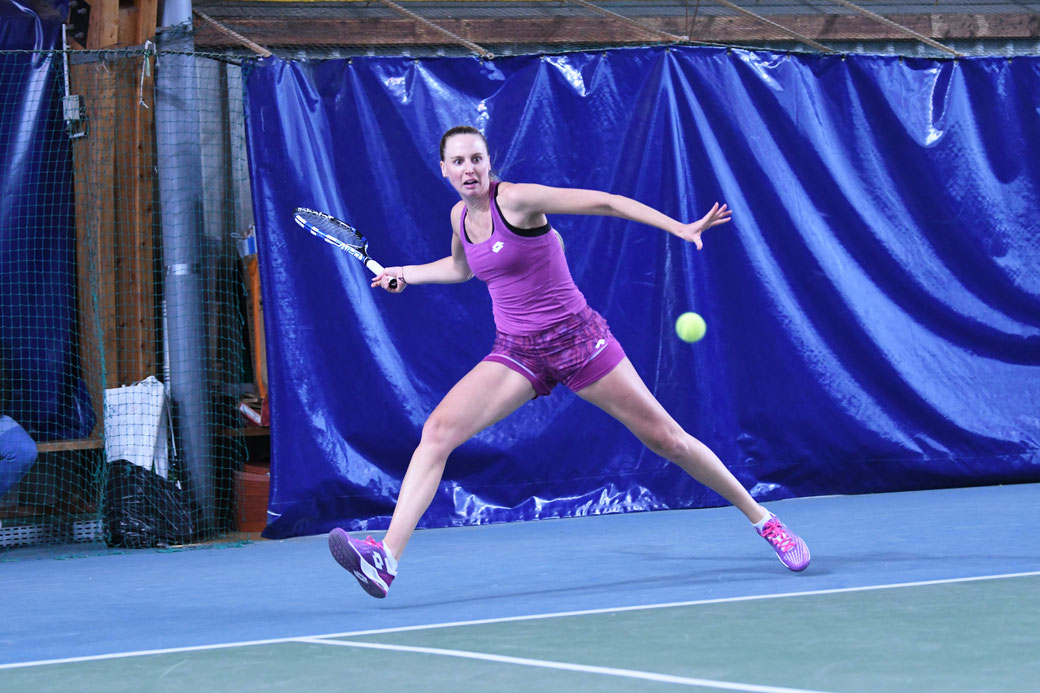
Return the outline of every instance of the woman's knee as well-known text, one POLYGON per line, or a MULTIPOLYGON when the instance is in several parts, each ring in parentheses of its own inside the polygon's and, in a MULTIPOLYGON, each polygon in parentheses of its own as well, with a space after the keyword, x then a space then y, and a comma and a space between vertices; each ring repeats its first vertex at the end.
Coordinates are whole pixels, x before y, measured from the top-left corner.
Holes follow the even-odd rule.
POLYGON ((421 445, 443 452, 445 456, 465 441, 461 426, 454 422, 451 417, 441 415, 435 411, 424 424, 421 437, 421 445))
POLYGON ((651 451, 660 456, 672 461, 683 459, 689 455, 693 441, 692 437, 677 425, 661 425, 651 430, 642 437, 643 442, 651 451))

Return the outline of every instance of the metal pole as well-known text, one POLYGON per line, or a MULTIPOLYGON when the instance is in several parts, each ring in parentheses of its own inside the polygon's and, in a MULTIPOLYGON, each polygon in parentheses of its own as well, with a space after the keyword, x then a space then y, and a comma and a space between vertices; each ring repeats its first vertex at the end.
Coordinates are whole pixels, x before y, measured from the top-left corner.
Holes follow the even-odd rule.
POLYGON ((168 329, 165 335, 169 356, 168 367, 170 392, 173 401, 180 461, 187 474, 188 486, 200 511, 200 533, 209 536, 215 528, 215 502, 207 379, 205 312, 203 308, 202 218, 201 150, 193 41, 189 22, 167 28, 157 35, 158 52, 155 85, 155 118, 164 272, 164 296, 168 329))

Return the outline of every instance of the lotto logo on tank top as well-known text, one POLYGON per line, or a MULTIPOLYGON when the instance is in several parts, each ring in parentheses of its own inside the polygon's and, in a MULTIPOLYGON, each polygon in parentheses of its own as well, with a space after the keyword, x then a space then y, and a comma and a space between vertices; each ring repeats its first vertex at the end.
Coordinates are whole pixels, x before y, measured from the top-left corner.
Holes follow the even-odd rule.
POLYGON ((504 243, 500 241, 497 241, 492 247, 492 252, 496 253, 500 252, 503 248, 504 247, 504 243))

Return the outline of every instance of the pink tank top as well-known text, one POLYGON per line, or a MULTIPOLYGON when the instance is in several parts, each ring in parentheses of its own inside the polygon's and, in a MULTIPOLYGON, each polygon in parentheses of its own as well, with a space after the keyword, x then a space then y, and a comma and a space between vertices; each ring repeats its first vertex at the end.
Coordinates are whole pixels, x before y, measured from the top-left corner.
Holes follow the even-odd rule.
POLYGON ((469 266, 475 276, 486 283, 491 297, 496 330, 507 334, 524 335, 542 331, 578 312, 586 306, 586 300, 573 281, 561 246, 554 233, 550 232, 535 236, 521 236, 511 231, 502 217, 496 200, 498 182, 492 182, 490 190, 491 201, 492 233, 487 241, 471 244, 465 231, 467 208, 463 208, 460 224, 460 237, 469 266))

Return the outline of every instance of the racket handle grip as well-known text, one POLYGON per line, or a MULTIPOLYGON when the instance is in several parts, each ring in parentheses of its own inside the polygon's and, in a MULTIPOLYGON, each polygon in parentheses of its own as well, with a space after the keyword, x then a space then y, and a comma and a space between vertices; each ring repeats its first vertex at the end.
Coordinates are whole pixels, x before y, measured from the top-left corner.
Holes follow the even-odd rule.
MULTIPOLYGON (((377 276, 383 272, 385 268, 375 260, 369 259, 365 263, 366 267, 375 275, 377 276)), ((388 284, 390 289, 396 289, 398 283, 396 278, 391 278, 388 284)))

